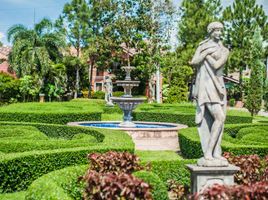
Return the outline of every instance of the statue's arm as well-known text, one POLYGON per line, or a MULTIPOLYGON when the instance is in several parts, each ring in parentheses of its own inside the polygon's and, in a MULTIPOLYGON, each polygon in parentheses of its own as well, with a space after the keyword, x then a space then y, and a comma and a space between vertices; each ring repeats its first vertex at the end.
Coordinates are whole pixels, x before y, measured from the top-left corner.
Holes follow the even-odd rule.
POLYGON ((201 54, 201 46, 199 46, 196 51, 190 63, 192 65, 198 65, 203 61, 205 57, 202 55, 201 54))
POLYGON ((229 53, 229 51, 230 50, 226 49, 222 52, 222 54, 221 58, 217 60, 212 57, 211 55, 207 55, 206 58, 206 59, 211 66, 215 69, 217 69, 223 66, 227 61, 229 53))

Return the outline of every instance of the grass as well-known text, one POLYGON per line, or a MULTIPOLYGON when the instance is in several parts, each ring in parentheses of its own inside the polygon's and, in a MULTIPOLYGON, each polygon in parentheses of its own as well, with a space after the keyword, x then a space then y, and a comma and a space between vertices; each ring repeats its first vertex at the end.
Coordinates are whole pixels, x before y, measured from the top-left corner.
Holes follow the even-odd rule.
POLYGON ((53 102, 39 103, 35 102, 23 103, 19 103, 11 104, 7 106, 4 106, 0 107, 0 112, 9 112, 30 113, 74 113, 80 112, 78 113, 95 112, 102 112, 103 110, 104 105, 104 101, 100 100, 94 100, 90 101, 81 101, 61 102, 53 102))
POLYGON ((142 162, 160 161, 169 161, 182 160, 183 158, 175 152, 173 151, 142 151, 139 150, 135 151, 135 154, 138 155, 142 162))

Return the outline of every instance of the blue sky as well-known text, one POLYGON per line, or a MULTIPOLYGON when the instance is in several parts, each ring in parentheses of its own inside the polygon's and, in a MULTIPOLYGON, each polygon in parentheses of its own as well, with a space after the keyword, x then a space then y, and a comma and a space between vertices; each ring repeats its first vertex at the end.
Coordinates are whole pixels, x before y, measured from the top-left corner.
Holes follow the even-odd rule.
MULTIPOLYGON (((0 0, 0 41, 4 43, 4 44, 8 44, 6 38, 6 33, 9 27, 15 24, 22 24, 28 27, 32 27, 34 23, 40 21, 43 17, 47 17, 51 19, 51 20, 55 20, 60 14, 62 12, 63 6, 66 2, 70 2, 70 0, 0 0)), ((268 16, 268 0, 257 0, 257 3, 263 5, 264 8, 268 16)), ((232 0, 222 0, 223 7, 229 5, 234 1, 232 0)), ((180 5, 182 0, 173 0, 175 5, 180 5)))

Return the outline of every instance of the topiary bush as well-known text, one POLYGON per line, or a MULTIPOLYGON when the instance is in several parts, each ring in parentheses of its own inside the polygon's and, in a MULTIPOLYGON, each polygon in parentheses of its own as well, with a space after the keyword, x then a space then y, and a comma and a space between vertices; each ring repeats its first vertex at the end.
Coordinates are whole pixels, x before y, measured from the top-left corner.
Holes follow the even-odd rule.
POLYGON ((64 138, 66 139, 71 138, 75 135, 83 133, 95 137, 98 143, 89 145, 82 147, 64 148, 63 150, 59 145, 59 149, 47 150, 33 150, 25 152, 8 154, 2 153, 0 155, 0 193, 7 192, 11 192, 24 190, 36 179, 42 175, 49 172, 63 168, 67 166, 83 164, 87 163, 86 155, 89 153, 98 152, 103 153, 111 150, 116 151, 123 151, 134 152, 134 145, 130 137, 126 133, 118 131, 96 129, 79 127, 74 127, 59 125, 38 124, 7 122, 0 122, 1 128, 6 125, 29 126, 37 127, 38 130, 50 137, 59 138, 64 138))
MULTIPOLYGON (((223 152, 230 152, 236 155, 247 155, 256 154, 262 157, 268 154, 268 146, 266 141, 264 140, 265 138, 260 139, 258 134, 252 134, 251 141, 244 140, 243 144, 240 142, 240 138, 235 136, 244 128, 252 127, 256 127, 250 130, 254 130, 259 127, 263 127, 266 125, 260 124, 239 124, 237 125, 226 125, 223 137, 222 148, 223 152), (252 140, 255 141, 259 141, 261 142, 252 144, 252 140)), ((199 158, 203 156, 200 140, 198 134, 197 128, 189 128, 180 130, 179 137, 179 143, 181 152, 184 158, 199 158)))
MULTIPOLYGON (((182 103, 180 104, 143 104, 139 106, 138 107, 133 113, 133 117, 135 121, 147 121, 164 122, 179 123, 187 125, 191 127, 196 126, 195 119, 195 108, 192 104, 188 103, 182 103)), ((233 124, 250 123, 252 122, 252 118, 249 113, 245 112, 234 111, 230 110, 229 112, 228 110, 227 117, 225 123, 228 124, 233 124)))
POLYGON ((5 121, 28 122, 43 123, 58 124, 65 124, 69 122, 78 121, 97 121, 101 120, 101 115, 103 111, 102 109, 103 105, 102 105, 97 102, 93 101, 91 102, 86 101, 82 102, 63 102, 59 103, 55 102, 49 103, 21 103, 13 104, 6 106, 0 107, 0 117, 1 121, 5 121))

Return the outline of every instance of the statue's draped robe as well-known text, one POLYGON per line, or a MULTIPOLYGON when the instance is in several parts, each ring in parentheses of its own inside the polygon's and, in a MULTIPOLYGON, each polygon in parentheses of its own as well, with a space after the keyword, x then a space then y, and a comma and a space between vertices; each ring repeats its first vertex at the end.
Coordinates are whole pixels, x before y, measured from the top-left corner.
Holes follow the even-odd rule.
MULTIPOLYGON (((197 73, 195 85, 195 89, 193 94, 197 101, 196 119, 195 120, 196 124, 198 124, 198 130, 201 142, 203 153, 206 151, 210 137, 211 129, 214 120, 210 113, 206 107, 206 103, 213 104, 220 104, 225 117, 226 113, 226 91, 223 78, 223 67, 227 60, 229 52, 221 43, 216 43, 208 39, 200 43, 199 47, 198 47, 192 60, 192 64, 197 65, 197 73), (200 60, 201 53, 209 48, 215 49, 211 55, 218 63, 217 68, 211 64, 205 59, 204 60, 200 60)), ((221 128, 221 132, 219 136, 214 150, 214 154, 221 155, 221 147, 220 147, 223 130, 224 122, 221 128)))

